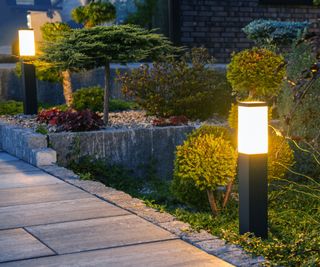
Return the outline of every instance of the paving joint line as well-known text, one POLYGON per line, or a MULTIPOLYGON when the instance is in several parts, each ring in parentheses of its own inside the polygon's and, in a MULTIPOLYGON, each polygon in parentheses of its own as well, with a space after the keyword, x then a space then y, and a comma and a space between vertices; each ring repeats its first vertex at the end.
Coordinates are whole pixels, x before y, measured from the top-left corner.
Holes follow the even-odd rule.
POLYGON ((29 230, 24 227, 21 228, 27 233, 33 237, 41 243, 55 254, 58 255, 58 253, 52 248, 47 244, 35 235, 29 231, 29 230))
POLYGON ((112 218, 117 217, 128 216, 130 215, 131 217, 131 214, 122 214, 118 215, 104 216, 89 218, 82 219, 70 220, 65 221, 50 223, 38 224, 28 225, 20 226, 5 228, 0 228, 0 231, 9 230, 19 229, 24 228, 28 228, 42 226, 52 225, 66 223, 73 222, 77 222, 93 220, 100 219, 112 218))

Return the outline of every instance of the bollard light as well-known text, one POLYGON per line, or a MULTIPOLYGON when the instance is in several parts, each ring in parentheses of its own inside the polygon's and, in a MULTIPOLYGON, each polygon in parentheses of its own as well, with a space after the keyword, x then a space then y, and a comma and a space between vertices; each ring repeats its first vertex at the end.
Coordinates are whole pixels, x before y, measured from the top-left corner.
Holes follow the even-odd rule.
POLYGON ((29 61, 23 59, 26 57, 35 57, 35 50, 34 31, 31 29, 23 29, 19 31, 19 49, 21 60, 22 81, 23 87, 24 97, 23 104, 24 110, 24 114, 31 115, 37 114, 38 109, 37 98, 37 86, 36 81, 35 66, 29 61))
POLYGON ((261 238, 267 238, 268 233, 267 210, 267 164, 268 142, 268 105, 264 102, 240 102, 238 105, 238 151, 239 155, 238 160, 239 192, 239 226, 240 234, 250 232, 261 238))
POLYGON ((19 48, 20 56, 35 56, 35 46, 34 31, 31 29, 22 29, 24 30, 19 30, 19 48))

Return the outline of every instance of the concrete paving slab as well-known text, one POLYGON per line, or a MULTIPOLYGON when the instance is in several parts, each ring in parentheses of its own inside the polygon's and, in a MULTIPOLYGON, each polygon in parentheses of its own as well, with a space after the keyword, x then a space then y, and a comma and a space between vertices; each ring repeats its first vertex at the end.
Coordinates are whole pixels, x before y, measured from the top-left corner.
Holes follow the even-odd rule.
POLYGON ((11 174, 13 173, 0 174, 0 189, 16 188, 27 187, 36 186, 47 185, 58 184, 58 183, 62 184, 64 182, 63 181, 46 173, 42 171, 35 171, 31 172, 21 173, 17 173, 11 174))
POLYGON ((0 162, 14 161, 19 160, 19 159, 13 156, 9 155, 9 154, 4 152, 0 152, 0 162))
POLYGON ((23 161, 19 160, 15 161, 12 161, 0 162, 0 172, 1 174, 12 173, 21 173, 40 170, 35 167, 23 161))
POLYGON ((0 229, 18 228, 21 227, 62 222, 66 222, 76 220, 81 220, 105 217, 124 215, 129 214, 129 212, 96 198, 87 198, 85 199, 81 199, 35 204, 4 207, 0 208, 0 229))
POLYGON ((140 267, 144 266, 153 267, 220 267, 229 267, 233 266, 192 246, 180 240, 172 240, 168 241, 145 244, 110 249, 86 252, 48 257, 9 263, 5 266, 12 267, 32 267, 37 266, 58 267, 62 266, 77 267, 103 267, 107 266, 118 267, 140 267))
POLYGON ((27 227, 26 229, 35 236, 47 244, 59 254, 78 252, 89 250, 115 247, 169 239, 176 239, 176 236, 134 215, 128 215, 122 216, 71 222, 33 227, 27 227))
POLYGON ((0 207, 4 207, 11 206, 28 204, 41 203, 51 202, 64 200, 68 200, 89 198, 93 198, 95 197, 79 189, 65 183, 61 184, 51 185, 42 186, 30 187, 21 188, 0 189, 0 207))
POLYGON ((22 229, 14 229, 12 230, 4 230, 0 231, 0 262, 24 259, 34 257, 54 255, 55 253, 24 230, 22 229))

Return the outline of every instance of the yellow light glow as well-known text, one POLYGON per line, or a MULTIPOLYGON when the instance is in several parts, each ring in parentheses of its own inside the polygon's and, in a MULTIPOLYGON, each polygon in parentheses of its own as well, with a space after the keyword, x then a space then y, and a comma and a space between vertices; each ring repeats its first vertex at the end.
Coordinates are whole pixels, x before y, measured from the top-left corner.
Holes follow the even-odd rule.
POLYGON ((261 154, 268 153, 268 106, 263 106, 264 102, 244 102, 242 106, 239 102, 238 111, 238 152, 246 154, 261 154))
POLYGON ((30 30, 19 30, 19 44, 20 56, 35 56, 35 46, 34 35, 34 31, 29 29, 30 30))

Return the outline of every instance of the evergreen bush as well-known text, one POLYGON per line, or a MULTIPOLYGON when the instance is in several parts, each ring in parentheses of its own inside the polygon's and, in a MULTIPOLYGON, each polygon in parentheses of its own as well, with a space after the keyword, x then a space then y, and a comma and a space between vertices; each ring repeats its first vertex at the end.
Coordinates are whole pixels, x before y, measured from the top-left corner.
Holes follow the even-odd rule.
POLYGON ((253 100, 267 100, 275 96, 280 92, 281 84, 285 74, 284 63, 284 58, 267 49, 253 47, 255 48, 244 50, 238 53, 233 54, 231 61, 227 69, 227 78, 231 85, 235 94, 242 100, 246 99, 253 100))
POLYGON ((147 110, 150 114, 166 118, 172 116, 185 116, 191 119, 207 119, 215 113, 226 114, 231 102, 231 89, 225 78, 225 74, 212 69, 207 65, 212 63, 212 59, 209 55, 207 50, 203 48, 193 48, 191 54, 187 53, 182 59, 168 59, 167 61, 155 62, 152 67, 145 65, 128 73, 117 77, 122 85, 122 89, 124 93, 134 98, 140 106, 147 110))

